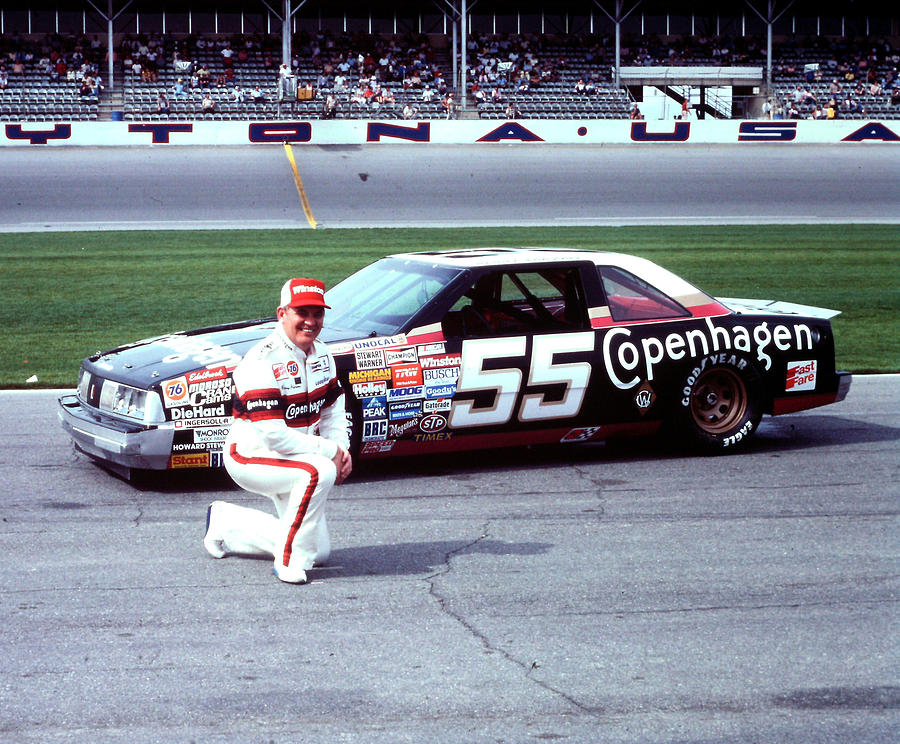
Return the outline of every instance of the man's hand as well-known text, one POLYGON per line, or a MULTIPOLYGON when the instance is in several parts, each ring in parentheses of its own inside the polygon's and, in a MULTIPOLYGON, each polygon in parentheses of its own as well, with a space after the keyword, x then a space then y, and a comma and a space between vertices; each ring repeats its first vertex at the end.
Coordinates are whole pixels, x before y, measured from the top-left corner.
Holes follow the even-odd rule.
POLYGON ((352 470, 352 458, 348 451, 338 445, 336 454, 332 459, 337 470, 336 485, 341 484, 350 474, 352 470))

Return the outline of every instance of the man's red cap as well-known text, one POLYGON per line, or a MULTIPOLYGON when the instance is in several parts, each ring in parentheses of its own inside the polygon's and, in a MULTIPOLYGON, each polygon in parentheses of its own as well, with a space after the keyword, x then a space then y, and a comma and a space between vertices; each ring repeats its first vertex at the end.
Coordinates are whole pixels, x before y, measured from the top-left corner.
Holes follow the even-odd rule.
POLYGON ((331 309, 325 302, 325 286, 322 281, 310 278, 294 278, 287 281, 281 289, 281 307, 319 306, 331 309))

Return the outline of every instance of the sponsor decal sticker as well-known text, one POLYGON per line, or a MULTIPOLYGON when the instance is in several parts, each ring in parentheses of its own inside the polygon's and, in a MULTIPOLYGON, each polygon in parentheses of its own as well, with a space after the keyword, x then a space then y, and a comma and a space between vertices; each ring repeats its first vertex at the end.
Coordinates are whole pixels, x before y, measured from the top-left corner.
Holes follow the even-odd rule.
POLYGON ((445 385, 429 386, 425 388, 426 397, 429 399, 450 398, 454 396, 456 392, 456 384, 443 384, 445 385))
POLYGON ((445 342, 436 342, 434 343, 426 344, 418 346, 418 356, 445 354, 445 342))
POLYGON ((390 423, 388 430, 388 436, 393 439, 397 439, 401 438, 408 433, 414 431, 417 427, 419 422, 418 418, 411 418, 399 424, 390 423))
POLYGON ((355 383, 351 386, 355 396, 360 399, 375 396, 382 396, 386 395, 387 389, 387 385, 385 381, 374 381, 376 382, 355 383))
POLYGON ((173 469, 180 468, 205 467, 209 467, 210 463, 210 454, 207 452, 184 454, 171 455, 169 461, 169 467, 173 469))
POLYGON ((352 371, 348 373, 348 382, 352 383, 358 383, 380 381, 388 381, 392 379, 392 374, 390 369, 379 369, 352 371))
POLYGON ((386 364, 388 366, 399 364, 417 363, 418 357, 415 348, 411 348, 396 350, 388 350, 384 351, 386 364))
POLYGON ((460 373, 460 367, 440 367, 442 368, 428 369, 423 370, 423 381, 426 385, 430 383, 454 383, 458 380, 460 373))
POLYGON ((363 422, 362 438, 362 442, 380 441, 387 438, 388 423, 387 420, 370 420, 363 422))
POLYGON ((358 351, 372 349, 389 347, 402 346, 407 344, 407 340, 405 334, 398 334, 398 335, 387 337, 377 337, 364 339, 353 342, 354 349, 358 351))
POLYGON ((417 417, 420 415, 422 410, 421 401, 417 400, 412 400, 393 404, 389 406, 388 412, 390 420, 399 420, 417 417))
POLYGON ((226 410, 226 405, 223 403, 217 406, 210 406, 206 407, 202 406, 175 408, 171 411, 171 417, 173 421, 186 420, 215 417, 223 417, 227 415, 226 410))
POLYGON ((227 377, 227 371, 223 365, 218 367, 194 371, 187 374, 186 379, 189 385, 214 381, 223 380, 227 377))
POLYGON ((384 396, 377 396, 363 400, 362 408, 362 415, 364 419, 383 419, 387 418, 387 413, 386 400, 384 396))
POLYGON ((563 443, 574 443, 591 441, 599 437, 602 427, 588 427, 572 429, 559 440, 563 443))
POLYGON ((656 400, 656 395, 649 383, 645 382, 638 390, 634 399, 636 405, 641 415, 646 415, 647 412, 656 400))
POLYGON ((162 391, 166 409, 183 405, 188 402, 188 384, 185 376, 165 381, 162 385, 162 391))
POLYGON ((423 382, 422 368, 417 364, 405 364, 392 367, 393 379, 393 386, 397 388, 415 386, 421 386, 423 382))
POLYGON ((288 375, 292 377, 295 377, 299 375, 299 365, 297 361, 292 360, 287 363, 286 367, 288 375))
POLYGON ((788 362, 787 366, 785 391, 797 391, 814 390, 816 386, 817 360, 807 360, 805 361, 796 361, 788 362))
POLYGON ((288 376, 285 363, 274 363, 272 367, 273 374, 276 380, 286 379, 288 376))
POLYGON ((363 370, 382 368, 386 366, 384 351, 380 349, 373 349, 369 350, 357 350, 355 353, 356 365, 358 369, 363 370))
POLYGON ((399 401, 405 401, 417 399, 421 399, 424 395, 424 387, 420 386, 411 386, 409 387, 394 388, 387 391, 386 399, 388 403, 392 403, 399 401))
POLYGON ((447 420, 445 417, 435 414, 430 414, 425 416, 420 420, 419 425, 420 430, 424 433, 432 433, 441 431, 447 427, 447 420))
POLYGON ((453 437, 453 432, 439 432, 437 433, 427 433, 415 434, 412 438, 416 442, 450 441, 453 437))
POLYGON ((439 399, 431 400, 427 399, 423 401, 423 413, 428 414, 438 412, 446 412, 451 410, 452 402, 450 399, 439 399))
POLYGON ((460 367, 462 362, 461 354, 444 354, 433 356, 420 358, 420 363, 423 369, 433 369, 443 367, 460 367))
POLYGON ((382 441, 376 441, 366 442, 362 445, 360 450, 361 454, 378 454, 390 452, 393 448, 396 442, 395 440, 384 440, 382 441))
POLYGON ((193 430, 194 442, 198 443, 215 442, 223 443, 230 428, 226 427, 207 427, 205 428, 196 428, 193 430))
POLYGON ((175 420, 172 427, 177 430, 222 426, 229 427, 234 420, 231 416, 223 417, 200 418, 189 420, 175 420))

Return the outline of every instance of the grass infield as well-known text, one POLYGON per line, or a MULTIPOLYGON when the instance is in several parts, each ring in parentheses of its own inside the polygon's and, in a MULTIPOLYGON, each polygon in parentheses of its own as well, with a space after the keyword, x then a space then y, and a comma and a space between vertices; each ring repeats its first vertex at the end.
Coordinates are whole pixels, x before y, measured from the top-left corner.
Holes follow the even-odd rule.
POLYGON ((0 234, 2 265, 0 304, 0 388, 74 387, 81 358, 97 351, 166 332, 274 314, 279 286, 290 276, 319 276, 329 285, 387 253, 484 246, 552 246, 619 251, 644 256, 672 270, 713 295, 790 301, 842 310, 834 321, 838 366, 856 372, 900 372, 900 228, 890 225, 763 226, 730 226, 305 230, 161 231, 0 234))

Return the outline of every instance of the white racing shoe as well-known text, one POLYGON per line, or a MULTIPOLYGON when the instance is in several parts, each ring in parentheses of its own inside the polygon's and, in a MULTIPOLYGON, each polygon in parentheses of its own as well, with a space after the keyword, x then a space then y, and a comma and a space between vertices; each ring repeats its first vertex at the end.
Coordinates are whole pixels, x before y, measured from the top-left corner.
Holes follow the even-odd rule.
POLYGON ((206 531, 203 542, 208 553, 215 558, 224 558, 228 553, 227 547, 224 540, 217 531, 213 508, 217 504, 214 502, 209 505, 207 512, 206 527, 206 531))
POLYGON ((285 583, 298 584, 305 584, 308 580, 305 570, 301 569, 293 569, 289 567, 281 566, 276 563, 273 567, 273 572, 278 579, 285 583))

